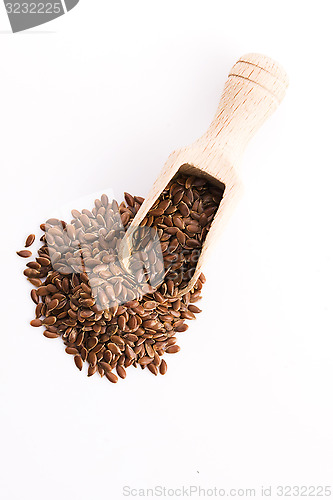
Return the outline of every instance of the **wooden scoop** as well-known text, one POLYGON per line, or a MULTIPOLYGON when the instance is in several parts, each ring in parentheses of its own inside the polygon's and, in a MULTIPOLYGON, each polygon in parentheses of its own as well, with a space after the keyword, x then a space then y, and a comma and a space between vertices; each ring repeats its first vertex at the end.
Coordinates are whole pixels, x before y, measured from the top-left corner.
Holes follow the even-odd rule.
POLYGON ((288 83, 287 75, 280 65, 268 57, 258 54, 251 53, 241 57, 231 70, 228 76, 215 118, 205 134, 191 145, 176 151, 171 154, 127 232, 128 241, 131 241, 131 234, 140 224, 149 210, 172 178, 179 172, 204 177, 217 185, 225 188, 223 197, 206 238, 193 277, 179 293, 179 297, 188 292, 195 284, 201 272, 202 266, 214 243, 224 226, 232 210, 242 191, 242 186, 237 171, 244 150, 249 140, 263 123, 274 111, 284 97, 288 83))

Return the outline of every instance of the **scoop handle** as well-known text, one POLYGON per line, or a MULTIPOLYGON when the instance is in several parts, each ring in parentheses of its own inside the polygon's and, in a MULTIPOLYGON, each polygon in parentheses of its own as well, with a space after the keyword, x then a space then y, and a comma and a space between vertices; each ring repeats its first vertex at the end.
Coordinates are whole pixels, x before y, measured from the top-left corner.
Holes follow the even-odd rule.
POLYGON ((234 160, 239 159, 247 143, 263 123, 275 110, 284 97, 288 84, 287 74, 279 64, 266 56, 260 54, 250 53, 240 58, 236 64, 232 67, 225 85, 216 115, 204 137, 208 142, 225 149, 234 156, 234 160))

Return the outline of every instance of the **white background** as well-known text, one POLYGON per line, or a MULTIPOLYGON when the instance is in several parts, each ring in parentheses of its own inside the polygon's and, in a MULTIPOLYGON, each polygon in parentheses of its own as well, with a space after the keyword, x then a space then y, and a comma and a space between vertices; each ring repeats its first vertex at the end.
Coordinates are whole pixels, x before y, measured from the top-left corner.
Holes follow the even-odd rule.
POLYGON ((121 500, 124 486, 139 487, 197 485, 208 488, 257 488, 257 498, 262 485, 333 485, 333 447, 332 212, 332 13, 332 2, 282 1, 139 1, 81 0, 76 8, 58 20, 25 33, 11 35, 4 8, 0 4, 0 125, 2 286, 1 290, 0 497, 5 500, 86 500, 90 499, 121 500), (129 369, 127 379, 113 385, 95 375, 91 379, 78 371, 60 341, 45 340, 40 330, 29 327, 34 308, 29 296, 30 287, 21 274, 25 263, 16 256, 30 231, 40 235, 39 226, 55 207, 112 187, 119 201, 125 190, 144 197, 170 152, 192 142, 204 132, 213 117, 229 68, 246 52, 261 52, 279 61, 289 73, 290 85, 285 100, 248 146, 243 159, 242 177, 246 191, 205 270, 207 280, 201 305, 203 312, 179 338, 182 351, 176 356, 167 355, 168 375, 154 378, 149 372, 129 369))

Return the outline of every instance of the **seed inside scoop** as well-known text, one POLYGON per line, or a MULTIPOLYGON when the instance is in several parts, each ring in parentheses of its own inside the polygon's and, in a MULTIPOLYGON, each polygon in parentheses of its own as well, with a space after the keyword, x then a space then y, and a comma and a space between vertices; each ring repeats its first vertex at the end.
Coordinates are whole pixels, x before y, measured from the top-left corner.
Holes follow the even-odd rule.
POLYGON ((170 181, 142 222, 142 226, 148 226, 156 228, 161 242, 166 273, 165 282, 162 286, 161 293, 174 295, 187 286, 195 271, 202 247, 223 196, 223 189, 215 186, 203 178, 181 174, 170 181))

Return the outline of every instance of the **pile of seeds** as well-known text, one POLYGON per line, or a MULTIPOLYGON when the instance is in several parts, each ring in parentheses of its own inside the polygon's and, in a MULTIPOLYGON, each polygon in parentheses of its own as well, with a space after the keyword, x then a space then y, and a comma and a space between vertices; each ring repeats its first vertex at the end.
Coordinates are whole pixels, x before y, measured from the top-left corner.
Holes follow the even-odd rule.
MULTIPOLYGON (((144 200, 125 193, 125 203, 110 202, 105 194, 98 200, 92 210, 73 211, 71 225, 53 218, 40 226, 45 232, 41 239, 42 245, 35 260, 28 263, 24 273, 27 278, 36 288, 31 291, 31 297, 36 305, 36 318, 30 322, 32 326, 45 326, 44 336, 51 338, 62 337, 67 353, 73 355, 76 366, 82 371, 84 361, 88 362, 88 376, 98 373, 114 383, 120 378, 126 378, 126 369, 131 365, 149 369, 154 375, 166 373, 167 365, 162 355, 179 352, 176 335, 187 330, 186 320, 193 319, 200 310, 195 304, 201 297, 201 289, 205 279, 202 274, 191 291, 178 298, 177 293, 189 280, 196 262, 193 251, 198 255, 223 193, 199 178, 181 175, 172 181, 151 210, 139 231, 140 251, 134 255, 130 264, 131 273, 126 273, 118 260, 118 252, 124 235, 144 200), (165 264, 167 273, 165 279, 156 289, 146 282, 160 276, 161 261, 165 264), (144 247, 141 230, 150 228, 144 247), (158 257, 155 243, 161 241, 162 256, 158 257)), ((31 257, 30 250, 22 250, 17 254, 23 257, 31 257)), ((35 236, 29 235, 26 242, 27 247, 33 243, 35 236)))

